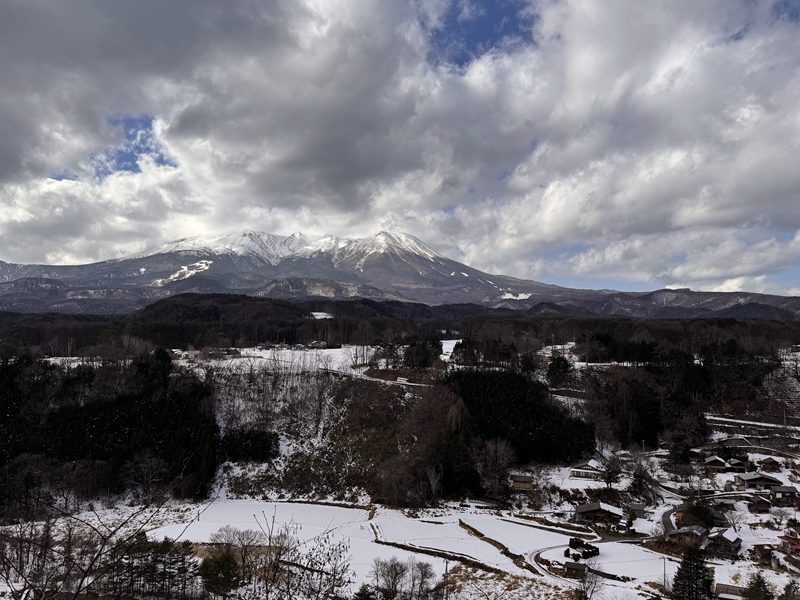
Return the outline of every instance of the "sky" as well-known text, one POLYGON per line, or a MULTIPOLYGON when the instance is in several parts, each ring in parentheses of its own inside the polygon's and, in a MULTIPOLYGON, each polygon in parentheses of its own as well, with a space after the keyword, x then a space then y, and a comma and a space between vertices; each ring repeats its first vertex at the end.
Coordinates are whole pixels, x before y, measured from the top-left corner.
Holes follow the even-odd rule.
POLYGON ((574 287, 637 290, 671 287, 800 295, 800 0, 625 0, 147 0, 3 0, 0 13, 0 260, 25 263, 75 264, 115 258, 181 237, 248 230, 362 237, 382 230, 410 232, 444 255, 481 270, 574 287))

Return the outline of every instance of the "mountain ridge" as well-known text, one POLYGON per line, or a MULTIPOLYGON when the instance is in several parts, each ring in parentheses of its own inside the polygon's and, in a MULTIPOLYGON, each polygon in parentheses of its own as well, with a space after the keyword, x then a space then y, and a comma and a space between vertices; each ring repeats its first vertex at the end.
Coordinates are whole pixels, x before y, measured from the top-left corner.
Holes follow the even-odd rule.
POLYGON ((306 298, 398 300, 429 304, 475 304, 542 316, 572 314, 670 318, 715 317, 764 318, 782 320, 797 319, 800 314, 800 298, 740 292, 697 292, 685 289, 638 292, 575 289, 502 275, 485 273, 440 254, 411 234, 382 231, 363 238, 308 235, 298 231, 287 236, 248 230, 219 235, 202 235, 179 239, 128 256, 82 265, 27 265, 0 261, 0 310, 31 312, 58 311, 65 312, 128 313, 160 299, 181 293, 228 293, 297 300, 306 298))

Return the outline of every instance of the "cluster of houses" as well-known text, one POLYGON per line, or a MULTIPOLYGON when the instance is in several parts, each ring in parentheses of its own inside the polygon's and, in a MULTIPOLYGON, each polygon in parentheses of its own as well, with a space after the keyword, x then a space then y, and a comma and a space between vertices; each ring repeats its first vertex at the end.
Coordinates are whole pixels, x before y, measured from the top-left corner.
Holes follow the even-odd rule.
POLYGON ((734 481, 736 488, 741 491, 751 491, 752 493, 748 502, 750 512, 757 513, 765 513, 774 507, 792 508, 798 506, 798 490, 793 486, 787 486, 780 480, 762 472, 755 471, 737 474, 734 481))
POLYGON ((697 546, 706 551, 709 555, 732 560, 736 560, 741 552, 742 540, 732 528, 720 528, 710 531, 704 527, 696 525, 677 528, 665 534, 665 540, 670 543, 686 546, 697 546))
MULTIPOLYGON (((705 468, 712 472, 719 473, 730 472, 743 473, 754 467, 763 472, 775 473, 780 471, 783 465, 780 461, 772 457, 768 457, 756 463, 741 460, 736 458, 732 458, 726 461, 718 456, 713 455, 705 458, 703 462, 705 468)), ((796 465, 791 464, 789 468, 795 468, 796 465)))
MULTIPOLYGON (((701 459, 704 467, 711 472, 734 474, 733 480, 725 485, 727 493, 715 493, 707 499, 714 525, 711 529, 698 525, 690 525, 665 532, 665 542, 683 546, 696 546, 705 550, 708 555, 736 561, 742 554, 742 541, 724 512, 735 509, 735 502, 745 500, 751 513, 769 513, 772 508, 800 508, 800 493, 796 487, 770 474, 780 472, 784 467, 789 469, 789 480, 800 483, 800 463, 784 463, 770 456, 755 463, 734 458, 725 461, 718 456, 709 456, 701 459)), ((602 501, 577 506, 574 517, 576 522, 602 528, 612 532, 631 532, 634 518, 646 518, 643 504, 634 504, 621 508, 602 501)), ((779 561, 774 551, 778 550, 788 555, 800 555, 800 525, 786 528, 779 538, 779 544, 756 544, 749 550, 750 558, 758 563, 776 568, 779 561)), ((598 481, 604 481, 606 469, 598 459, 590 459, 572 466, 569 473, 571 478, 598 481)), ((512 487, 520 491, 533 490, 533 478, 525 475, 511 475, 512 487)), ((565 566, 566 577, 582 577, 585 573, 585 565, 568 562, 565 566)), ((681 508, 677 508, 676 515, 680 521, 681 508)))
POLYGON ((728 462, 716 455, 704 458, 704 467, 710 471, 715 473, 734 472, 744 473, 747 469, 747 464, 746 462, 736 458, 731 458, 728 462))

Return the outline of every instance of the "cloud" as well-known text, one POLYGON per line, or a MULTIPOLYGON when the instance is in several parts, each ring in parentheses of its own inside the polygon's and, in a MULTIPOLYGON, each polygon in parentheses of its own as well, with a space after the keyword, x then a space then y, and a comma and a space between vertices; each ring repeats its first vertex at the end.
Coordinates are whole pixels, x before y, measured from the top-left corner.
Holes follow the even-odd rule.
POLYGON ((295 230, 356 236, 387 228, 410 231, 446 254, 485 270, 541 279, 565 277, 641 282, 649 287, 684 285, 706 289, 792 290, 775 279, 798 263, 800 219, 800 170, 795 167, 800 143, 800 38, 797 20, 780 3, 719 0, 690 5, 671 2, 506 1, 500 13, 486 2, 431 0, 386 3, 375 0, 233 1, 222 8, 209 0, 179 3, 87 0, 67 6, 45 0, 11 0, 0 7, 0 79, 0 236, 9 241, 0 259, 22 262, 68 262, 106 259, 185 235, 255 228, 284 234, 295 230), (145 119, 135 140, 123 125, 131 119, 145 119), (442 38, 462 45, 458 60, 442 38))

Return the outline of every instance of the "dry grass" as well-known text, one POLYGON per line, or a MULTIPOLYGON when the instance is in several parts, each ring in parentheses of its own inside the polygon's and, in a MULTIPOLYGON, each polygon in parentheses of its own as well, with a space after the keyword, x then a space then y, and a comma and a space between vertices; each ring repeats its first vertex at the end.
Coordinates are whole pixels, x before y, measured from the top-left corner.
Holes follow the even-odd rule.
POLYGON ((487 600, 528 600, 532 598, 551 600, 575 600, 574 589, 556 585, 541 579, 532 579, 506 574, 489 574, 476 569, 458 565, 449 572, 448 579, 456 596, 460 600, 482 599, 487 600))

